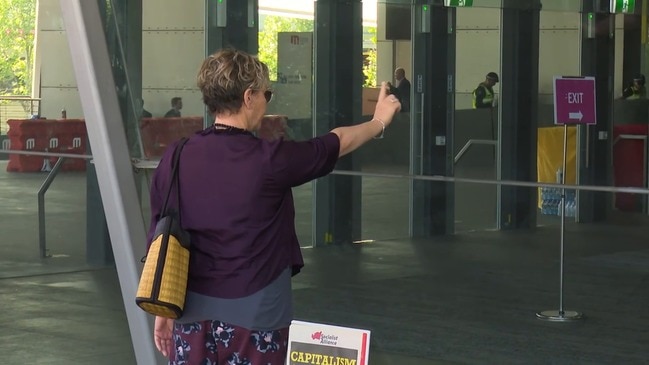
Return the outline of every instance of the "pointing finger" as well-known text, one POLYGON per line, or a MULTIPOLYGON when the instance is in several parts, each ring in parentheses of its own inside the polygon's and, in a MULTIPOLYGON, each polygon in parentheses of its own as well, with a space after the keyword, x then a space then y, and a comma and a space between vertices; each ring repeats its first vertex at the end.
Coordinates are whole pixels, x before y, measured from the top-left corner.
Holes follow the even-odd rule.
POLYGON ((382 82, 381 85, 381 87, 378 98, 378 102, 380 102, 384 99, 385 99, 388 94, 388 87, 386 82, 382 82))

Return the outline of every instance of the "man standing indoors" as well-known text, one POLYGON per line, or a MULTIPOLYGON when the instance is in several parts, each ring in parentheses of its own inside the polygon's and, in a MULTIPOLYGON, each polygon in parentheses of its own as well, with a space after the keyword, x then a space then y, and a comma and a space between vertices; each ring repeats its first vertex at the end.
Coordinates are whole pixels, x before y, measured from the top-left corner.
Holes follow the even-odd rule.
POLYGON ((490 108, 494 108, 494 95, 493 86, 499 82, 499 76, 494 72, 489 72, 486 76, 485 81, 479 84, 477 88, 473 92, 473 109, 490 108))
POLYGON ((175 97, 171 99, 171 103, 172 109, 171 109, 166 113, 164 117, 166 118, 175 117, 181 117, 181 113, 180 110, 181 110, 183 106, 182 102, 182 98, 178 97, 175 97))
POLYGON ((401 104, 401 112, 409 112, 410 102, 410 95, 411 83, 405 77, 405 70, 401 67, 397 67, 394 72, 394 75, 396 83, 396 91, 395 95, 399 100, 401 104))

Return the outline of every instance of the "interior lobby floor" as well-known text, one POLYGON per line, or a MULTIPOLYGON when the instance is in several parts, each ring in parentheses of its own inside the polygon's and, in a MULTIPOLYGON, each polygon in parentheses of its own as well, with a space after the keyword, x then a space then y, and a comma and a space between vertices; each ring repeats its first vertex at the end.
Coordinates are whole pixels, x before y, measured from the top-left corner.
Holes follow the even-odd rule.
MULTIPOLYGON (((306 266, 293 281, 295 319, 371 329, 370 365, 457 364, 649 364, 649 237, 646 215, 616 214, 608 223, 588 224, 566 223, 564 309, 582 312, 585 319, 566 323, 545 322, 536 318, 536 312, 559 309, 559 230, 556 217, 541 217, 542 226, 532 231, 465 230, 453 236, 423 239, 377 237, 376 241, 366 244, 332 245, 303 249, 306 266)), ((1 364, 135 364, 134 356, 115 268, 90 266, 85 263, 82 222, 87 207, 76 199, 86 180, 77 174, 61 174, 47 196, 48 218, 48 241, 55 257, 39 260, 34 188, 42 181, 44 174, 0 174, 0 203, 9 208, 0 214, 0 225, 5 241, 0 250, 0 327, 1 364)), ((394 217, 395 233, 404 231, 401 211, 388 211, 394 217)), ((391 218, 371 218, 387 236, 391 218)), ((378 183, 366 189, 379 195, 382 190, 378 183)), ((381 210, 391 206, 384 201, 381 210)))
MULTIPOLYGON (((534 317, 537 311, 558 309, 558 255, 553 229, 540 229, 534 234, 519 232, 494 232, 465 234, 453 237, 416 241, 381 241, 363 245, 329 246, 304 250, 306 268, 294 280, 295 318, 372 330, 370 364, 643 364, 649 360, 649 317, 648 308, 649 253, 645 228, 629 229, 623 238, 610 231, 610 227, 600 226, 573 228, 571 244, 566 251, 564 309, 583 312, 585 319, 570 323, 542 322, 534 317)), ((0 317, 0 350, 5 364, 134 364, 134 357, 115 270, 111 268, 95 269, 86 268, 57 274, 33 274, 0 278, 0 302, 4 305, 0 317)))

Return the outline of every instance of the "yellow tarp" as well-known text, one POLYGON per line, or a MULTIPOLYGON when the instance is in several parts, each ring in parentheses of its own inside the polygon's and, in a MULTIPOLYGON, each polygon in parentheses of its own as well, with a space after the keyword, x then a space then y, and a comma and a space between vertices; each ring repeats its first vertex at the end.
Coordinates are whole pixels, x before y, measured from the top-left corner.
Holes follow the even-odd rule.
MULTIPOLYGON (((562 169, 563 161, 564 127, 561 125, 556 127, 546 127, 538 129, 537 148, 537 174, 538 182, 542 182, 555 183, 557 170, 562 169)), ((567 128, 568 141, 567 145, 566 162, 566 184, 575 184, 576 180, 576 127, 572 126, 567 128)), ((541 198, 539 189, 538 207, 541 208, 541 198)))

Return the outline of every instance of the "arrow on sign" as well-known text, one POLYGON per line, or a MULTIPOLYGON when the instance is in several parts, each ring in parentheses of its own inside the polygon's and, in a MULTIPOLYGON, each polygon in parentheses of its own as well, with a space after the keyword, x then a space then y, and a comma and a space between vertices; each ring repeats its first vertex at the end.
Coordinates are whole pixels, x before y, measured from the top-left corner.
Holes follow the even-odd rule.
POLYGON ((582 121, 583 115, 581 111, 579 111, 575 113, 569 113, 569 119, 582 121))

